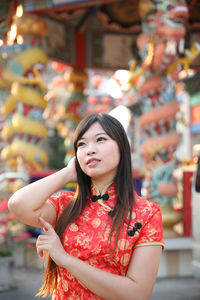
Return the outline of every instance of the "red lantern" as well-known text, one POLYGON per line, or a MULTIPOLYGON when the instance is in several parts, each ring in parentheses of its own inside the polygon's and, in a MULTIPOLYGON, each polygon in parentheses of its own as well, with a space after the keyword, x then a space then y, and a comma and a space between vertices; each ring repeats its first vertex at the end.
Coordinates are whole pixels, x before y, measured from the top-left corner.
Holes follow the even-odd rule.
POLYGON ((107 105, 111 104, 112 99, 108 96, 103 96, 101 99, 103 104, 107 104, 107 105))
POLYGON ((59 72, 63 72, 67 67, 67 66, 68 65, 64 64, 54 61, 53 63, 52 61, 52 67, 55 71, 59 72))
POLYGON ((94 97, 92 96, 88 98, 88 103, 94 105, 98 104, 99 101, 97 97, 94 97))

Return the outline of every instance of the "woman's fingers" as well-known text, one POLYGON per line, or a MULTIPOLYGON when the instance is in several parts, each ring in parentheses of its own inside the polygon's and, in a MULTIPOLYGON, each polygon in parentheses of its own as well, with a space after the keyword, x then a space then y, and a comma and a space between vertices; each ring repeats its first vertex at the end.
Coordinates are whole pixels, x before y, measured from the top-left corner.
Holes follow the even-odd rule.
POLYGON ((55 232, 51 224, 50 224, 41 217, 39 218, 40 222, 44 225, 45 232, 46 231, 49 233, 54 233, 55 232))
POLYGON ((40 234, 42 235, 39 235, 37 239, 38 241, 42 241, 49 240, 49 235, 45 234, 40 234))
POLYGON ((37 253, 42 259, 43 256, 43 250, 39 247, 41 247, 41 242, 40 237, 39 235, 36 242, 36 247, 37 253))
POLYGON ((43 250, 40 250, 38 247, 37 249, 37 253, 42 259, 43 255, 43 250))
POLYGON ((59 238, 54 229, 52 225, 47 222, 41 217, 40 216, 40 221, 46 230, 46 234, 40 235, 39 235, 36 243, 37 251, 38 254, 41 258, 43 255, 43 251, 47 251, 47 252, 57 265, 62 265, 63 258, 66 256, 66 253, 59 238))

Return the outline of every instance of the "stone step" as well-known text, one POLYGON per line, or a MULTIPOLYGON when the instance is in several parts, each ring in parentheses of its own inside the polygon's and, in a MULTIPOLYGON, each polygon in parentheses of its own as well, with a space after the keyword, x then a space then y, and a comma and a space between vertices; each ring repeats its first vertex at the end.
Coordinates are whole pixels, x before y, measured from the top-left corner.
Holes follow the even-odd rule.
POLYGON ((192 238, 180 237, 180 238, 165 239, 165 248, 162 254, 161 261, 159 268, 158 274, 158 278, 167 277, 174 277, 179 276, 177 277, 186 276, 192 276, 193 274, 192 259, 192 238))

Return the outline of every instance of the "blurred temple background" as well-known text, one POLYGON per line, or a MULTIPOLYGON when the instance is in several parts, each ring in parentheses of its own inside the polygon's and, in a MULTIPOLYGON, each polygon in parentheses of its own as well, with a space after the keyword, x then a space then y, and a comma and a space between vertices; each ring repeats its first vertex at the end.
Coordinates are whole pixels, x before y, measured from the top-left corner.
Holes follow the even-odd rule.
MULTIPOLYGON (((22 268, 41 270, 42 266, 35 249, 35 240, 42 230, 19 223, 8 211, 7 202, 12 193, 27 184, 48 175, 65 166, 73 155, 73 136, 75 128, 81 119, 91 113, 108 113, 119 119, 126 131, 131 145, 134 184, 137 193, 150 200, 158 203, 162 209, 165 244, 157 279, 178 277, 183 278, 190 277, 199 280, 200 276, 200 113, 200 2, 196 0, 170 0, 166 1, 142 0, 61 1, 9 0, 0 2, 0 187, 0 292, 13 286, 13 269, 22 268)), ((75 184, 68 184, 62 189, 76 189, 75 184)))

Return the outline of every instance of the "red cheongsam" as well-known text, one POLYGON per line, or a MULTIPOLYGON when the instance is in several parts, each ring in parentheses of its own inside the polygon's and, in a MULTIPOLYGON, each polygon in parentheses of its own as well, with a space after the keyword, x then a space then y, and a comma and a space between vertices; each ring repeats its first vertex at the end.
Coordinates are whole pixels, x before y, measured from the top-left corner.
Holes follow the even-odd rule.
MULTIPOLYGON (((95 267, 114 274, 125 276, 127 271, 134 248, 146 245, 159 245, 163 246, 163 237, 162 218, 159 206, 153 202, 145 200, 135 193, 135 208, 133 212, 130 226, 127 228, 128 219, 122 226, 114 257, 110 251, 109 236, 109 230, 112 219, 107 213, 114 208, 116 201, 115 187, 112 184, 108 189, 109 199, 105 201, 101 199, 94 202, 91 199, 80 215, 64 232, 62 239, 63 245, 67 253, 74 256, 95 267), (140 222, 143 226, 132 236, 127 235, 127 231, 131 230, 134 226, 135 222, 140 222)), ((90 300, 101 299, 84 286, 70 273, 64 267, 58 267, 57 271, 58 275, 58 279, 56 288, 53 293, 52 300, 90 300)), ((55 207, 57 216, 58 217, 69 202, 74 196, 74 192, 61 192, 56 196, 54 196, 49 199, 55 207)), ((96 195, 95 189, 92 185, 92 195, 96 195)), ((111 248, 114 244, 114 236, 111 242, 111 248)))

